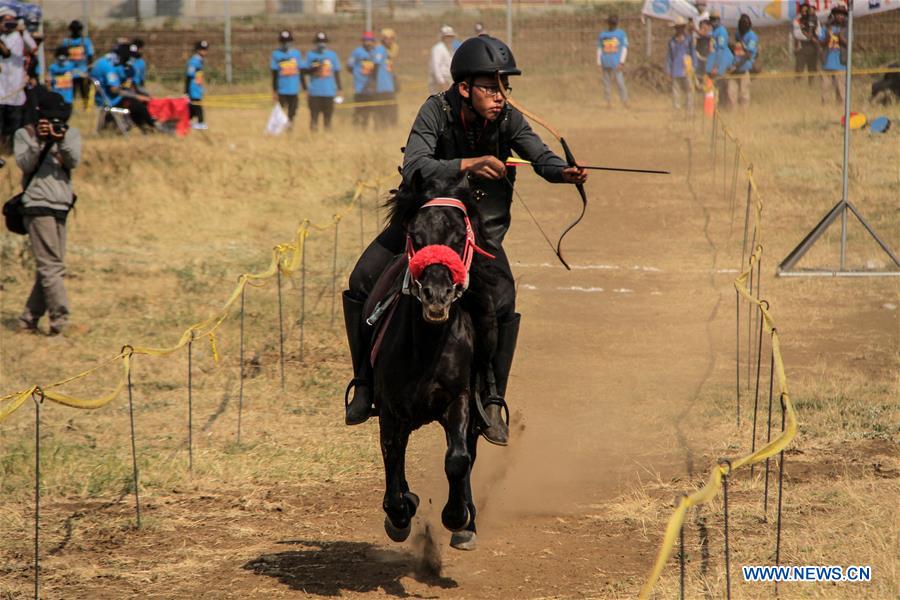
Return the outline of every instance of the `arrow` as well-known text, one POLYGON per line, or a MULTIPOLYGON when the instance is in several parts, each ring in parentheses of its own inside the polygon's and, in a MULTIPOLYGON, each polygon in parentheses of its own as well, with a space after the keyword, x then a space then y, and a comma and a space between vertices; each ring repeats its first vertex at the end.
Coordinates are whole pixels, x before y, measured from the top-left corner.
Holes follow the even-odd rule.
MULTIPOLYGON (((610 167, 592 166, 588 166, 578 165, 578 167, 588 170, 614 171, 619 172, 647 173, 650 174, 670 174, 670 171, 660 170, 638 169, 610 167)), ((560 166, 555 163, 534 163, 515 157, 511 157, 506 160, 505 165, 511 167, 530 165, 535 167, 552 166, 560 166)))

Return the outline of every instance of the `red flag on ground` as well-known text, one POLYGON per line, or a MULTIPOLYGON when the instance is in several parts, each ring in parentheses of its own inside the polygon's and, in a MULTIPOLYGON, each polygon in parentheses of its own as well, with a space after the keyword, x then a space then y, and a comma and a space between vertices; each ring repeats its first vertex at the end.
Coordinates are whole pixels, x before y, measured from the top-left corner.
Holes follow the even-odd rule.
POLYGON ((153 98, 149 100, 147 107, 150 114, 156 121, 162 123, 175 121, 175 131, 177 135, 183 137, 190 131, 190 123, 189 100, 184 97, 172 97, 170 98, 153 98))

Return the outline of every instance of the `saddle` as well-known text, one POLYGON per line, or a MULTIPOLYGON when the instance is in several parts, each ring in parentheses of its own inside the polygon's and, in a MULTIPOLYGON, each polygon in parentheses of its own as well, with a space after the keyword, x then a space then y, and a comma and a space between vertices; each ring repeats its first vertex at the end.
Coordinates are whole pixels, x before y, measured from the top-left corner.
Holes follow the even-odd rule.
POLYGON ((374 366, 386 330, 392 320, 400 296, 403 292, 405 286, 408 270, 408 259, 404 253, 395 257, 381 273, 364 305, 365 324, 372 328, 372 340, 370 356, 370 364, 374 366))

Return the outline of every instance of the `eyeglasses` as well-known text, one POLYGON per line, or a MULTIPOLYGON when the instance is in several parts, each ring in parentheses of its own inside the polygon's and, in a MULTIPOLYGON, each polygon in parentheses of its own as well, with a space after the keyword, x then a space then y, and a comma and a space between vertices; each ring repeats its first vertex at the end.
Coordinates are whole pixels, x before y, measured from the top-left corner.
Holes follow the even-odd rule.
POLYGON ((501 97, 511 95, 512 91, 511 87, 507 86, 501 90, 500 86, 494 85, 488 85, 474 84, 473 82, 472 87, 481 90, 481 92, 487 96, 494 97, 501 97))

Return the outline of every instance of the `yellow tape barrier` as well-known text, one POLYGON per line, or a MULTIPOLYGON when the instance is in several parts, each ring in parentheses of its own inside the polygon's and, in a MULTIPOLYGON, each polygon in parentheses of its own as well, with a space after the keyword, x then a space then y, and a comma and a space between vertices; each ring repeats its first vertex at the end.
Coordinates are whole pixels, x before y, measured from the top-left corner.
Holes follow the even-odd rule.
MULTIPOLYGON (((804 78, 810 76, 815 76, 825 74, 825 71, 819 70, 818 72, 808 73, 798 73, 794 71, 778 72, 769 72, 751 73, 751 79, 787 79, 804 78)), ((874 68, 864 69, 854 68, 851 73, 852 76, 875 75, 893 73, 900 73, 900 68, 874 68)), ((715 79, 738 79, 745 75, 735 73, 718 77, 715 79)), ((845 71, 828 71, 827 74, 843 74, 845 71)))
MULTIPOLYGON (((273 102, 272 95, 268 93, 247 93, 243 94, 231 94, 211 95, 199 103, 207 107, 224 108, 247 109, 257 108, 271 106, 273 102)), ((346 108, 391 106, 399 104, 395 98, 390 100, 378 100, 359 102, 344 102, 340 104, 335 104, 335 108, 346 108)))
MULTIPOLYGON (((694 493, 683 497, 670 518, 652 570, 640 592, 640 599, 646 600, 649 596, 672 555, 689 508, 710 502, 722 488, 722 477, 740 468, 761 462, 783 451, 795 437, 798 427, 796 413, 790 398, 779 336, 772 316, 766 303, 753 296, 748 285, 750 274, 760 259, 763 249, 761 244, 756 244, 747 266, 734 281, 735 290, 749 302, 758 306, 763 318, 766 333, 770 333, 776 378, 779 383, 786 416, 785 427, 779 436, 753 453, 731 461, 729 465, 718 465, 712 471, 706 484, 694 493)), ((751 167, 747 167, 747 174, 755 199, 753 215, 754 226, 757 232, 757 240, 761 240, 761 215, 763 204, 751 167)), ((729 136, 737 145, 740 155, 744 157, 738 141, 728 130, 717 113, 717 122, 721 124, 723 133, 729 136)))
POLYGON ((378 177, 357 184, 351 200, 346 207, 334 215, 330 225, 316 225, 305 219, 298 229, 294 242, 277 244, 273 249, 271 261, 267 269, 257 273, 246 273, 241 275, 237 285, 220 310, 206 319, 190 326, 182 334, 176 344, 166 347, 124 346, 120 353, 87 370, 62 380, 42 386, 34 385, 26 389, 0 397, 0 423, 14 413, 34 394, 62 405, 82 409, 95 409, 106 405, 116 398, 127 384, 132 355, 165 356, 171 354, 202 336, 207 336, 214 359, 218 362, 218 354, 215 342, 215 333, 225 320, 247 285, 272 278, 279 272, 289 276, 298 270, 302 264, 306 246, 305 242, 311 230, 327 231, 334 227, 353 210, 365 191, 371 189, 380 189, 387 177, 378 177), (91 398, 78 398, 53 390, 63 385, 86 377, 122 359, 122 374, 112 391, 102 396, 91 398))

